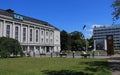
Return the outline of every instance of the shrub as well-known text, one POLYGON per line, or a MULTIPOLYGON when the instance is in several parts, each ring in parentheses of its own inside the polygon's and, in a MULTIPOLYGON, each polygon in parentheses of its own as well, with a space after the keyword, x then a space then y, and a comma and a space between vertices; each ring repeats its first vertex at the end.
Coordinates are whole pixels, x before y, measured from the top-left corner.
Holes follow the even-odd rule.
POLYGON ((13 54, 13 56, 17 56, 19 53, 22 57, 23 54, 20 44, 21 43, 17 42, 19 41, 11 38, 4 37, 0 37, 0 55, 3 59, 4 58, 10 57, 11 54, 13 54))

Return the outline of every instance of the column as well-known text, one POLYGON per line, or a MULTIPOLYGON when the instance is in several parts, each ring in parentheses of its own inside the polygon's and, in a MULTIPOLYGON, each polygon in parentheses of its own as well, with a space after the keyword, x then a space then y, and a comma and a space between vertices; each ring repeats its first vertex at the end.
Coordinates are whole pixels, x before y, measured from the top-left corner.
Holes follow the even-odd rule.
POLYGON ((2 35, 2 31, 3 29, 2 28, 3 24, 2 26, 2 21, 0 21, 0 38, 2 35))
MULTIPOLYGON (((39 44, 41 44, 41 27, 39 30, 39 44)), ((41 47, 40 48, 41 50, 41 47)))
POLYGON ((48 30, 48 43, 50 46, 50 30, 48 30))
POLYGON ((11 29, 12 27, 11 31, 12 29, 12 38, 16 39, 15 38, 15 23, 13 21, 11 29))
POLYGON ((49 47, 49 52, 52 52, 51 47, 49 47))
POLYGON ((27 46, 27 56, 30 56, 30 48, 31 47, 27 46))
MULTIPOLYGON (((46 29, 44 29, 44 46, 46 43, 46 29)), ((46 48, 46 47, 45 46, 45 48, 46 48)))
POLYGON ((41 53, 41 46, 39 46, 39 53, 41 53))
POLYGON ((20 30, 18 34, 20 35, 18 36, 20 43, 21 41, 21 33, 22 35, 21 30, 21 25, 23 24, 20 24, 20 26, 19 30, 20 30))
POLYGON ((104 42, 105 50, 107 50, 107 40, 105 38, 104 42))
POLYGON ((11 25, 10 30, 11 34, 11 38, 14 38, 14 32, 15 34, 14 28, 13 24, 14 26, 14 22, 12 22, 11 25))
POLYGON ((46 53, 46 45, 44 48, 44 53, 46 53))
POLYGON ((29 41, 30 38, 30 34, 29 29, 30 28, 28 24, 27 29, 27 35, 26 33, 27 37, 27 43, 30 43, 30 39, 29 41))
POLYGON ((20 33, 21 31, 20 36, 20 42, 23 42, 23 28, 21 23, 20 28, 20 33))
POLYGON ((31 51, 30 50, 29 46, 27 46, 27 52, 31 51))
POLYGON ((96 40, 94 40, 94 52, 96 49, 96 40))
POLYGON ((32 30, 34 31, 32 33, 33 43, 36 43, 36 34, 35 36, 36 32, 35 28, 34 26, 32 30))
POLYGON ((6 36, 6 25, 5 20, 3 20, 2 31, 2 36, 6 37, 4 36, 6 36))
POLYGON ((33 55, 35 58, 36 52, 35 54, 36 50, 36 47, 34 45, 33 48, 34 46, 33 51, 33 55))

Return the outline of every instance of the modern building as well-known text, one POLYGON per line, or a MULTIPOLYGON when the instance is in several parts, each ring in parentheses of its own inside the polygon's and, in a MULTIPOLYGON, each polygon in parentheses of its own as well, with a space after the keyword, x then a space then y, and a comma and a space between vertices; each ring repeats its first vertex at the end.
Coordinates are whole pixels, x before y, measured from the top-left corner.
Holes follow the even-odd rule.
POLYGON ((114 50, 120 50, 120 25, 113 25, 111 26, 98 26, 100 27, 95 26, 93 30, 94 46, 94 50, 107 50, 107 43, 106 39, 107 35, 112 35, 113 37, 113 44, 114 50))
POLYGON ((12 10, 11 9, 5 10, 0 9, 0 37, 7 37, 16 39, 20 42, 21 46, 25 53, 32 52, 38 52, 38 51, 42 53, 51 52, 57 52, 55 51, 59 52, 60 50, 60 33, 59 29, 58 29, 52 25, 47 22, 36 19, 22 15, 16 13, 12 10))

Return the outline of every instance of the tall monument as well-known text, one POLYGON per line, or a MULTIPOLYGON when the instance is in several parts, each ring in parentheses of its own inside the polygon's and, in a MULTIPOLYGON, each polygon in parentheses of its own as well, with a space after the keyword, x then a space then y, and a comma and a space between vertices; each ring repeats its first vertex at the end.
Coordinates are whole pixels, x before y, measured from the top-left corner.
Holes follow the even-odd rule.
POLYGON ((107 54, 110 55, 114 55, 114 46, 113 39, 113 35, 106 35, 107 45, 107 54))

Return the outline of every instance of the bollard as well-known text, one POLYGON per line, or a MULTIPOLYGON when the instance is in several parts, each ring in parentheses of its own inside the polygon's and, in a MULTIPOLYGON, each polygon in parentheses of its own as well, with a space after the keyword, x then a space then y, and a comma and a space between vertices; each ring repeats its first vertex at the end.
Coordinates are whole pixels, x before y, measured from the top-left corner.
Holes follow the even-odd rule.
POLYGON ((95 55, 95 51, 93 51, 92 55, 93 59, 95 55))
POLYGON ((73 58, 75 58, 75 51, 73 51, 73 58))
POLYGON ((52 51, 51 53, 51 59, 53 56, 52 51))

